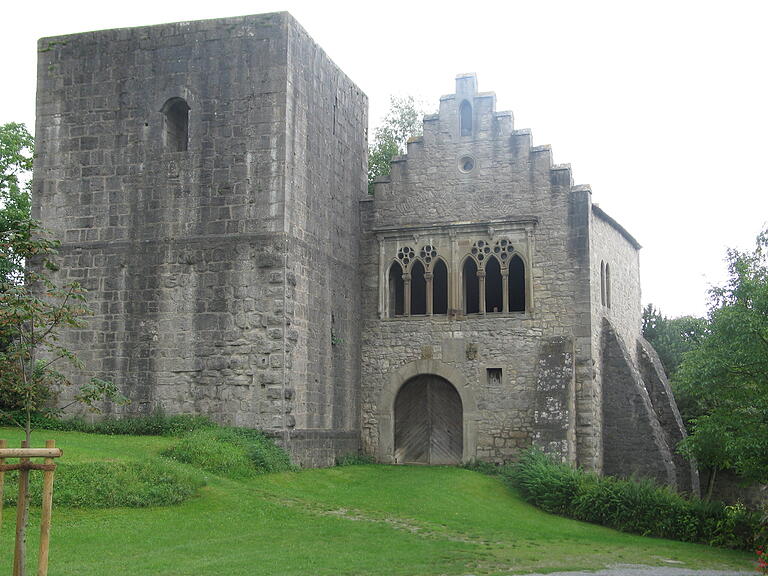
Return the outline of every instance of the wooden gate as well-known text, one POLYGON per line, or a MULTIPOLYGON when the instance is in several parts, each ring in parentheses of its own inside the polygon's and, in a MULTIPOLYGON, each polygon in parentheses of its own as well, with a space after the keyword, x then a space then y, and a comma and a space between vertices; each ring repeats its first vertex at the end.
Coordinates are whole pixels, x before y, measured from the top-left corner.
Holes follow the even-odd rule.
POLYGON ((453 465, 461 462, 463 446, 463 413, 461 399, 455 388, 445 379, 431 375, 422 375, 414 378, 405 383, 398 392, 395 402, 395 463, 415 463, 439 465, 453 465))

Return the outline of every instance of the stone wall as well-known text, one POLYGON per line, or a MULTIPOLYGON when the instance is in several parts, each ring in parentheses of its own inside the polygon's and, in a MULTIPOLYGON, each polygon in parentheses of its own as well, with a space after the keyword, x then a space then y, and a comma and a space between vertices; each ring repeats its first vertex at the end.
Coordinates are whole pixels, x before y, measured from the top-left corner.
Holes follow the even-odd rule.
MULTIPOLYGON (((640 334, 642 319, 641 292, 639 270, 639 243, 617 223, 596 205, 592 205, 590 230, 592 315, 597 319, 606 316, 625 342, 630 343, 634 342, 640 334), (604 299, 601 294, 601 262, 608 266, 604 284, 608 293, 604 299)), ((600 331, 600 322, 594 324, 595 343, 599 337, 600 331)), ((636 361, 637 355, 635 347, 631 345, 630 356, 636 361)))
POLYGON ((295 279, 295 286, 290 288, 289 332, 296 335, 295 346, 288 346, 290 364, 285 367, 286 387, 296 391, 289 404, 297 429, 359 431, 359 383, 360 301, 358 266, 360 234, 358 202, 367 195, 366 162, 367 97, 335 65, 293 20, 289 29, 287 103, 288 132, 286 138, 286 232, 290 238, 287 265, 290 277, 295 279))

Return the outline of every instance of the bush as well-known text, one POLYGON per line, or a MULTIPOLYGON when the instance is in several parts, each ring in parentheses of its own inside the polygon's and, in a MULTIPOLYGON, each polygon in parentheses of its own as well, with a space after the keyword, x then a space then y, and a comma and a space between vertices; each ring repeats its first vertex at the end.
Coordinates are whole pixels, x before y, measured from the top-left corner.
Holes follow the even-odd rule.
POLYGON ((375 463, 375 459, 370 456, 358 453, 352 453, 344 455, 336 460, 336 465, 340 466, 367 465, 375 463))
MULTIPOLYGON (((56 468, 54 488, 54 505, 81 508, 144 507, 178 504, 193 496, 205 482, 199 473, 192 472, 170 462, 155 458, 140 462, 128 461, 106 461, 75 463, 61 463, 56 468)), ((7 473, 4 499, 6 504, 15 506, 18 489, 18 471, 7 473)), ((41 500, 42 481, 31 475, 30 488, 31 503, 39 504, 41 500)))
POLYGON ((659 487, 649 480, 638 481, 596 476, 555 462, 547 455, 537 450, 526 451, 514 467, 503 469, 502 475, 519 490, 526 500, 546 511, 632 533, 739 549, 752 549, 759 526, 759 515, 749 511, 742 505, 726 506, 721 503, 685 499, 667 487, 659 487))
POLYGON ((200 429, 192 432, 181 439, 179 443, 162 454, 173 459, 226 477, 242 479, 262 473, 283 471, 292 469, 288 454, 275 444, 273 440, 257 430, 234 428, 217 427, 210 429, 200 429))
POLYGON ((552 461, 549 456, 538 450, 529 450, 523 454, 516 466, 505 468, 502 475, 513 483, 521 492, 524 498, 538 507, 548 512, 557 514, 566 515, 573 506, 573 502, 582 489, 582 485, 596 480, 564 464, 558 464, 552 461))

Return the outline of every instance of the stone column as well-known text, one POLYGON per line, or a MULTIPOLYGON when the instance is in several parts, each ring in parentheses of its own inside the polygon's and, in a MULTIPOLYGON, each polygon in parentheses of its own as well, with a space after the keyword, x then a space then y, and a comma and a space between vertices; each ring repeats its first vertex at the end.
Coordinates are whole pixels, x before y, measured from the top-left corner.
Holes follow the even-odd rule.
POLYGON ((479 288, 479 310, 481 314, 486 314, 485 281, 486 273, 484 269, 478 269, 477 273, 479 288))
POLYGON ((410 316, 411 312, 411 273, 405 273, 402 275, 404 286, 404 316, 410 316))
POLYGON ((505 268, 501 270, 502 278, 503 302, 503 313, 509 313, 509 268, 505 268))
POLYGON ((454 316, 458 314, 459 310, 463 310, 463 303, 459 302, 462 292, 460 286, 461 270, 459 270, 456 241, 456 233, 454 229, 449 230, 450 247, 449 276, 448 280, 449 284, 448 297, 448 316, 454 316))
POLYGON ((425 272, 426 288, 426 314, 429 316, 433 315, 433 272, 425 272))

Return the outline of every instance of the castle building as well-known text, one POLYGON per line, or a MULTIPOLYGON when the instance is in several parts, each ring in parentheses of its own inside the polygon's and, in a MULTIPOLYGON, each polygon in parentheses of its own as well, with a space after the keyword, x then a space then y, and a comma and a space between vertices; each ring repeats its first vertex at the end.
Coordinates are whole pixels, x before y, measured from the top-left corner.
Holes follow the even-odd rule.
POLYGON ((479 92, 474 74, 457 76, 455 93, 441 98, 439 113, 424 117, 423 136, 408 143, 408 154, 393 159, 390 176, 377 179, 373 196, 367 194, 367 99, 287 13, 85 33, 39 40, 34 215, 61 240, 61 279, 81 281, 94 311, 87 328, 66 333, 64 344, 75 351, 89 369, 74 380, 95 376, 114 381, 132 401, 124 413, 201 413, 231 425, 262 428, 275 435, 303 465, 329 465, 338 457, 361 450, 383 462, 445 464, 482 460, 502 463, 533 444, 571 463, 609 474, 650 476, 684 490, 698 489, 695 475, 673 450, 685 432, 657 356, 640 335, 641 314, 637 240, 592 202, 590 187, 573 185, 569 166, 553 165, 549 146, 532 146, 530 131, 515 129, 512 113, 496 111, 494 93, 479 92))

